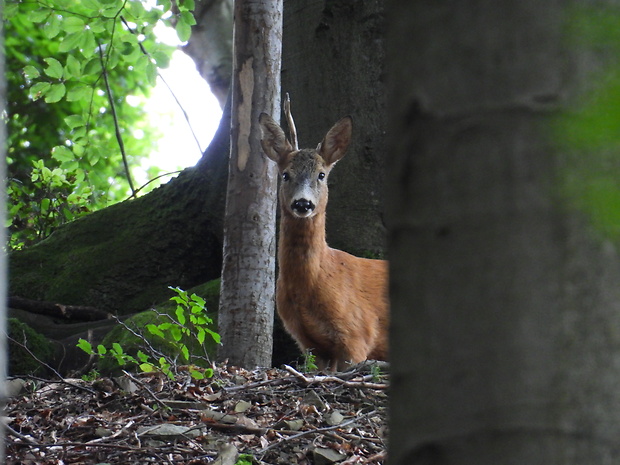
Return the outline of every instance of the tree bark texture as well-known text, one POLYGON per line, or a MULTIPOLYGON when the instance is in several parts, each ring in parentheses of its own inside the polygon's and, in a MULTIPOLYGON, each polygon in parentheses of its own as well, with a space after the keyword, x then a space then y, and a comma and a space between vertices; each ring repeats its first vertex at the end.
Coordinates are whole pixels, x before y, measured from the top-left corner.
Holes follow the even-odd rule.
POLYGON ((233 10, 233 0, 197 0, 194 15, 197 23, 192 28, 192 33, 187 45, 183 46, 183 51, 193 59, 200 74, 208 83, 212 92, 218 100, 222 109, 225 105, 229 94, 232 70, 233 10))
POLYGON ((224 230, 223 262, 219 319, 219 331, 222 338, 221 358, 227 358, 232 364, 249 368, 271 365, 275 286, 276 212, 277 167, 264 156, 260 143, 261 134, 258 119, 261 112, 273 114, 280 110, 280 72, 282 37, 282 1, 235 0, 234 57, 232 99, 231 150, 224 230))
POLYGON ((567 202, 558 186, 566 155, 551 141, 550 120, 568 107, 571 97, 586 85, 583 78, 594 61, 580 51, 566 48, 570 41, 563 35, 570 2, 473 0, 448 2, 390 0, 388 59, 391 80, 389 97, 390 125, 387 196, 392 309, 391 350, 392 363, 390 464, 614 464, 620 460, 617 438, 620 434, 620 350, 619 259, 616 244, 597 236, 582 215, 567 202))
POLYGON ((385 230, 383 218, 383 198, 386 114, 385 101, 385 59, 384 44, 385 24, 383 0, 333 0, 325 1, 303 0, 286 0, 284 11, 284 29, 282 91, 290 94, 301 148, 314 148, 333 124, 346 114, 353 117, 353 139, 345 157, 330 176, 330 195, 327 218, 327 239, 330 246, 340 248, 356 254, 381 255, 385 250, 385 230))

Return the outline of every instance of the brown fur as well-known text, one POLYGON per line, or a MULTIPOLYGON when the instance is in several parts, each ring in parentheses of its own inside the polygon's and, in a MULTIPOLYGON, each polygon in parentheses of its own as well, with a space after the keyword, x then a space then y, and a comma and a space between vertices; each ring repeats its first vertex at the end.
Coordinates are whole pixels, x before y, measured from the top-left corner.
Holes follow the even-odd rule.
POLYGON ((358 363, 367 359, 387 360, 388 352, 389 305, 387 292, 388 278, 387 261, 359 258, 328 246, 325 239, 325 210, 328 198, 327 177, 334 164, 345 155, 351 136, 351 119, 347 117, 336 123, 316 150, 294 150, 277 123, 263 112, 260 119, 263 136, 261 143, 267 156, 278 164, 282 179, 279 194, 281 217, 278 255, 279 269, 276 298, 278 312, 286 328, 295 339, 302 350, 310 349, 316 355, 320 367, 335 370, 344 368, 347 362, 358 363), (301 194, 316 206, 310 213, 296 211, 292 204, 301 194), (320 179, 319 173, 324 173, 324 178, 320 179))

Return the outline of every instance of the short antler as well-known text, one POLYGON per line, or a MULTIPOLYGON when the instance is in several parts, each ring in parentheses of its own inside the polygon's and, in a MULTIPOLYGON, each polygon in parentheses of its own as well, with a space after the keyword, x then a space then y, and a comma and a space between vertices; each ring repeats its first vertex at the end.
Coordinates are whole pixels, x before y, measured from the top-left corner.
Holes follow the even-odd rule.
POLYGON ((291 111, 290 98, 288 92, 286 94, 283 106, 284 112, 287 122, 289 129, 290 137, 290 141, 292 145, 294 150, 299 150, 297 134, 295 124, 292 115, 291 111))

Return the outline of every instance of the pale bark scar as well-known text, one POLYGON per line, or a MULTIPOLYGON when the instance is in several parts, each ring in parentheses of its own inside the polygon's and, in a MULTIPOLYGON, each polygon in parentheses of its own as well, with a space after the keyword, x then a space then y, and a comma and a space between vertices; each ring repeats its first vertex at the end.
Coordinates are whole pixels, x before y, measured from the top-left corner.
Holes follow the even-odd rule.
POLYGON ((239 129, 237 145, 237 166, 240 171, 244 171, 250 155, 250 138, 252 119, 252 97, 254 86, 253 57, 249 57, 243 64, 239 73, 239 77, 241 100, 238 110, 239 129))

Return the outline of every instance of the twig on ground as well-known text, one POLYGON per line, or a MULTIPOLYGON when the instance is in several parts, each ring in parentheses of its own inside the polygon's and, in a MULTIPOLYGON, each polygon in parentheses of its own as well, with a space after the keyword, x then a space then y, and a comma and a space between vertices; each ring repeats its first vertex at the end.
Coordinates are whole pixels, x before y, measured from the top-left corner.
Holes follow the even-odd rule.
POLYGON ((288 365, 284 365, 285 370, 292 374, 299 379, 306 385, 314 384, 318 383, 335 382, 347 387, 356 388, 364 388, 380 390, 385 390, 389 387, 388 384, 382 383, 371 383, 364 381, 348 381, 336 376, 317 375, 310 377, 308 377, 288 365))

